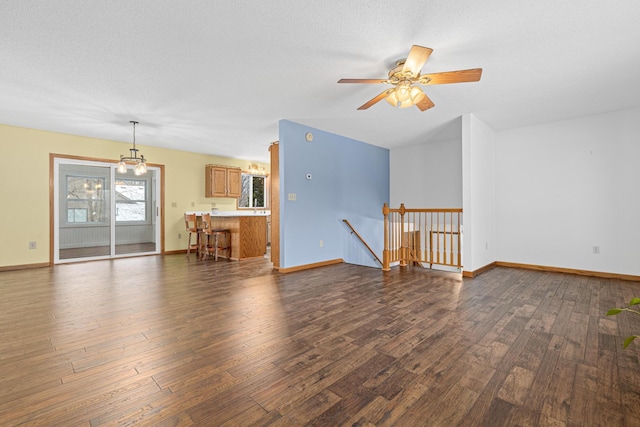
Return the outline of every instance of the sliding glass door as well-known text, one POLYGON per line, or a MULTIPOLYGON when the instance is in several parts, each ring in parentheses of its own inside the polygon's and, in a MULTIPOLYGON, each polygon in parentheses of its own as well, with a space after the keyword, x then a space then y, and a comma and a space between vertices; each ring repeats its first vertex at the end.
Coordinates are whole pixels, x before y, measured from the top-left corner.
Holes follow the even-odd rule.
POLYGON ((158 168, 148 167, 148 173, 137 177, 131 168, 123 174, 117 172, 114 164, 91 161, 60 158, 54 159, 54 263, 61 263, 92 259, 101 259, 135 255, 160 253, 159 202, 159 172, 158 168))

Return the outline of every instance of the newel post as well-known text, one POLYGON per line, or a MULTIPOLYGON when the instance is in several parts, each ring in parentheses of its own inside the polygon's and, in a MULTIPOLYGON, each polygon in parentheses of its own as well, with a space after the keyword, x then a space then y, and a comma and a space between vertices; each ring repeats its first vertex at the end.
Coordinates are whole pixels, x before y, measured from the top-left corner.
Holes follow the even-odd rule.
POLYGON ((384 233, 383 262, 382 271, 390 271, 389 250, 389 208, 387 204, 388 203, 384 203, 382 211, 384 218, 384 233))
POLYGON ((400 257, 400 261, 399 266, 406 266, 408 257, 407 254, 408 250, 407 233, 408 230, 405 230, 405 222, 404 218, 406 211, 404 203, 401 203, 399 210, 401 225, 401 240, 400 257))

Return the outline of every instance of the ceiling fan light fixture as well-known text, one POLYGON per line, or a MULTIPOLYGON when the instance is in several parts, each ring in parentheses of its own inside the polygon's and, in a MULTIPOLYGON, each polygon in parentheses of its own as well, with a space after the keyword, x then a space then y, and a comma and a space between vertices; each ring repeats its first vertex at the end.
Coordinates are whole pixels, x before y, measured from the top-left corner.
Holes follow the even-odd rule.
POLYGON ((413 106, 414 105, 421 101, 425 96, 425 95, 421 88, 417 86, 412 86, 411 89, 410 93, 410 97, 412 101, 413 106))
POLYGON ((399 87, 393 90, 386 96, 385 100, 390 104, 398 108, 406 108, 414 106, 426 96, 419 86, 404 85, 406 86, 399 87))
POLYGON ((340 79, 337 83, 389 84, 393 87, 380 93, 358 108, 358 110, 365 110, 385 99, 388 103, 397 108, 404 108, 415 106, 422 111, 432 108, 434 104, 418 85, 434 85, 469 82, 476 82, 480 80, 482 72, 481 68, 434 73, 426 75, 421 75, 421 70, 431 54, 433 50, 427 47, 413 45, 406 59, 397 61, 395 67, 389 71, 387 79, 340 79))
POLYGON ((396 90, 394 89, 395 90, 391 90, 387 96, 385 98, 386 101, 391 105, 395 107, 397 107, 400 105, 400 101, 397 98, 396 94, 396 90))
POLYGON ((395 91, 397 100, 402 103, 403 103, 410 99, 411 95, 411 87, 410 82, 406 81, 402 81, 404 82, 399 83, 395 91))

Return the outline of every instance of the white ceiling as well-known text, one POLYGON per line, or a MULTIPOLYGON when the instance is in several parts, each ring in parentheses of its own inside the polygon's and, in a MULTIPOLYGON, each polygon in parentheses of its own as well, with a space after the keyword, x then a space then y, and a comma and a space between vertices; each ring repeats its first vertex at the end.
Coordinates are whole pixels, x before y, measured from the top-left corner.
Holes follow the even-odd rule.
POLYGON ((384 147, 411 145, 461 134, 455 118, 470 111, 494 129, 499 130, 640 106, 640 87, 637 76, 640 67, 640 0, 565 0, 458 0, 436 1, 414 0, 273 0, 269 1, 123 0, 95 1, 77 0, 0 0, 0 123, 131 143, 131 120, 137 120, 136 140, 144 154, 144 145, 262 161, 268 160, 268 144, 278 139, 278 120, 287 119, 384 147), (481 82, 425 87, 425 91, 437 106, 422 113, 416 108, 396 109, 383 101, 362 112, 355 109, 382 91, 385 85, 336 84, 339 78, 385 78, 397 59, 406 57, 413 43, 434 49, 422 72, 429 73, 483 67, 481 82))

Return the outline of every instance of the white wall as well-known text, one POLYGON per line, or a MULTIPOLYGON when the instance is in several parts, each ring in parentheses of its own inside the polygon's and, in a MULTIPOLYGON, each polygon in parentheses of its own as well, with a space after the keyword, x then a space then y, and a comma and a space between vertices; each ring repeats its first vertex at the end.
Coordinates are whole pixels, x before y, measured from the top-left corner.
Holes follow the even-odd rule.
POLYGON ((640 108, 624 111, 504 131, 496 132, 472 114, 462 116, 462 141, 457 145, 454 140, 430 142, 417 146, 392 149, 390 155, 391 207, 404 203, 408 207, 428 207, 459 206, 460 200, 463 208, 464 230, 463 266, 465 271, 473 271, 497 261, 640 276, 640 108), (593 254, 593 246, 599 247, 600 254, 593 254))
POLYGON ((603 115, 592 116, 499 132, 496 137, 496 191, 497 259, 501 261, 632 275, 640 275, 640 108, 603 115), (599 246, 600 254, 593 254, 593 246, 599 246))
POLYGON ((461 138, 427 142, 421 145, 391 149, 390 153, 391 207, 397 207, 403 202, 407 208, 438 208, 463 207, 463 265, 465 271, 472 271, 496 261, 494 160, 495 132, 472 114, 463 115, 460 125, 462 129, 461 138))
POLYGON ((447 139, 445 140, 429 142, 415 146, 395 148, 390 151, 390 203, 392 208, 398 208, 402 202, 408 208, 462 208, 462 147, 460 139, 447 139))
POLYGON ((496 203, 494 166, 495 160, 495 132, 488 126, 472 114, 467 114, 462 117, 462 170, 463 192, 463 271, 473 271, 481 268, 496 261, 496 203))

